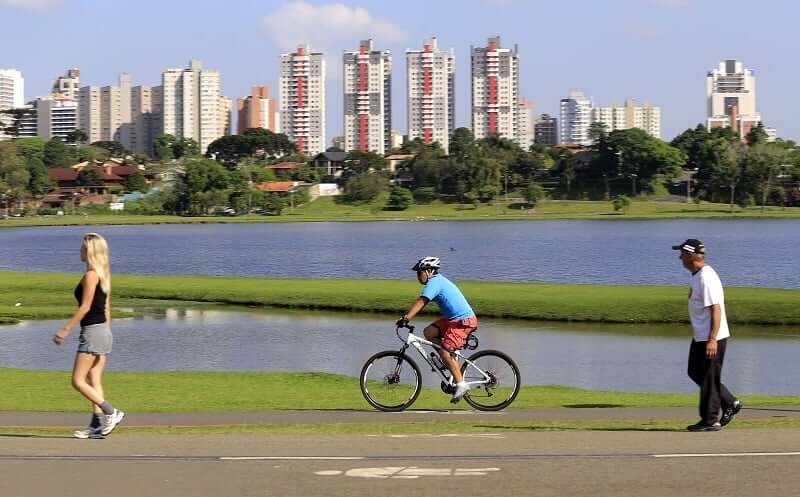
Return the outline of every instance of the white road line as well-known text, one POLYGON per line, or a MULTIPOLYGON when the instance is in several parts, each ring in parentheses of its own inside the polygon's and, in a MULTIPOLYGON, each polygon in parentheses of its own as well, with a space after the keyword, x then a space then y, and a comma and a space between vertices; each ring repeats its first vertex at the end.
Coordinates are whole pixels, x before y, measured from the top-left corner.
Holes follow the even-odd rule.
POLYGON ((363 460, 367 458, 359 456, 223 456, 218 458, 219 460, 236 461, 265 460, 285 460, 289 461, 296 460, 323 460, 328 461, 351 460, 363 460))
POLYGON ((779 456, 800 456, 800 452, 752 452, 748 453, 697 453, 675 454, 655 454, 650 457, 657 458, 692 458, 715 457, 756 457, 779 456))

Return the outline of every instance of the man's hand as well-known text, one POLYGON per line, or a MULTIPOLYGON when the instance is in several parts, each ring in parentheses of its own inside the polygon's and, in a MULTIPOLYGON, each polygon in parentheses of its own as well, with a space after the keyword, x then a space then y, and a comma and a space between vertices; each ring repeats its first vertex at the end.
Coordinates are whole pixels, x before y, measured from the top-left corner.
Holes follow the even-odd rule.
POLYGON ((706 347, 706 358, 710 360, 714 359, 717 353, 717 339, 708 339, 706 347))
POLYGON ((409 321, 406 317, 407 316, 402 316, 401 318, 396 321, 396 325, 399 329, 401 327, 405 327, 408 325, 409 321))

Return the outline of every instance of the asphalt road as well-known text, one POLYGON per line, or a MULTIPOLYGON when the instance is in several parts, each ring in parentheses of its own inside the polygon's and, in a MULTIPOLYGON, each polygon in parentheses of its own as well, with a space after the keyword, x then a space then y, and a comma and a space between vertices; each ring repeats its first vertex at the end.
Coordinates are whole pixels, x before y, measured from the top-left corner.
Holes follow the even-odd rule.
POLYGON ((637 496, 794 496, 800 493, 800 429, 740 429, 709 433, 665 431, 513 432, 477 434, 349 435, 243 434, 211 435, 165 435, 116 433, 104 440, 77 440, 65 437, 0 435, 0 497, 81 496, 131 497, 180 496, 204 497, 325 496, 422 496, 441 495, 488 496, 637 496))

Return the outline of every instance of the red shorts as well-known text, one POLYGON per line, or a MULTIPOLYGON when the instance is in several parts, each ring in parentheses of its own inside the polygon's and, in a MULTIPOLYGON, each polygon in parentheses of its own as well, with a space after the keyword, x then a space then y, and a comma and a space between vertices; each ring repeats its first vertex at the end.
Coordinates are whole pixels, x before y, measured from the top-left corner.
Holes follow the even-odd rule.
POLYGON ((461 348, 469 334, 477 328, 478 322, 475 315, 463 319, 449 320, 442 318, 431 324, 439 329, 443 347, 448 350, 453 351, 461 348))

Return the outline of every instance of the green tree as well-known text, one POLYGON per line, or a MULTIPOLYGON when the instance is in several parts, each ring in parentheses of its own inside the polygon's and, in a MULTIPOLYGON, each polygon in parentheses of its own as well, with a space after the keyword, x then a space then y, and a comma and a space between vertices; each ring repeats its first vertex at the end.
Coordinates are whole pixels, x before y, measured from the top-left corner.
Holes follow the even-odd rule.
POLYGON ((70 164, 72 155, 66 145, 59 138, 55 137, 48 141, 44 146, 43 152, 45 165, 49 168, 65 167, 70 164))
POLYGON ((631 205, 631 200, 628 196, 620 194, 614 197, 612 201, 612 206, 615 212, 619 212, 623 213, 623 214, 627 212, 631 205))
POLYGON ((10 207, 15 203, 21 202, 28 194, 28 184, 30 177, 23 158, 18 155, 16 147, 13 142, 0 142, 0 199, 3 203, 7 214, 10 207))
POLYGON ((91 146, 103 149, 109 153, 111 157, 119 158, 123 158, 131 154, 131 152, 125 148, 122 144, 116 141, 97 141, 92 143, 91 142, 91 146))
POLYGON ((534 209, 539 202, 545 197, 545 193, 544 188, 540 185, 534 182, 530 182, 526 189, 524 191, 524 197, 528 205, 534 209))
POLYGON ((413 197, 411 191, 402 187, 394 187, 390 193, 386 208, 388 210, 400 211, 405 210, 413 203, 413 197))
POLYGON ((125 184, 127 190, 134 192, 147 192, 148 186, 145 178, 142 173, 137 171, 127 177, 125 184))
POLYGON ((387 183, 385 176, 383 174, 371 172, 364 172, 355 175, 350 178, 345 185, 343 197, 345 201, 355 203, 368 202, 374 200, 385 190, 387 183))
POLYGON ((76 180, 76 184, 80 186, 99 186, 103 184, 102 177, 97 168, 93 167, 85 167, 78 172, 76 180))
POLYGON ((718 160, 712 175, 712 182, 717 186, 721 188, 728 188, 730 195, 729 199, 730 211, 732 213, 736 197, 736 190, 742 178, 743 166, 743 161, 745 150, 743 145, 739 142, 733 142, 725 140, 721 140, 716 143, 719 150, 718 155, 718 160))
POLYGON ((41 198, 56 187, 55 183, 49 176, 42 160, 37 157, 34 157, 25 159, 26 164, 30 177, 28 185, 28 192, 35 198, 41 198))
POLYGON ((745 138, 746 142, 749 146, 764 145, 768 143, 769 137, 766 131, 762 122, 759 122, 757 126, 754 127, 750 130, 745 138))
POLYGON ((763 211, 781 166, 784 162, 786 155, 785 151, 780 147, 774 145, 756 141, 745 153, 743 158, 744 164, 746 182, 750 185, 753 193, 758 194, 761 200, 761 207, 763 211))

